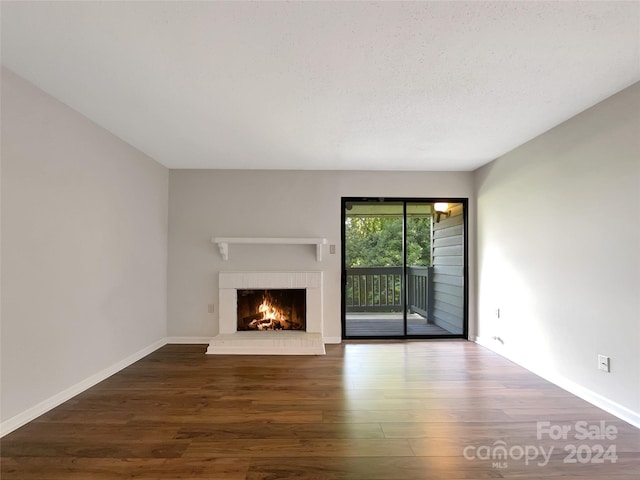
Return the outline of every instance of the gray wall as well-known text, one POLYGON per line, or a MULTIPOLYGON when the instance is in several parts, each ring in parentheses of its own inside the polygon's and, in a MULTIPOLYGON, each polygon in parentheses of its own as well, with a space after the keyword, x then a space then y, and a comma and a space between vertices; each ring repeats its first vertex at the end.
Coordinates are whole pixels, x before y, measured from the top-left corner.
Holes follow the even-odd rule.
POLYGON ((477 191, 478 333, 481 341, 544 376, 592 393, 633 412, 640 422, 640 218, 640 84, 636 84, 476 171, 477 191), (600 372, 597 368, 597 354, 611 356, 611 373, 600 372), (501 313, 498 319, 494 312, 498 307, 501 313))
POLYGON ((340 217, 340 199, 344 196, 407 197, 471 197, 473 190, 473 174, 469 172, 442 173, 408 172, 222 171, 172 170, 170 174, 169 283, 168 331, 170 336, 211 336, 218 332, 218 289, 217 276, 219 271, 252 270, 324 270, 324 337, 330 341, 339 341, 341 336, 340 310, 341 300, 340 217), (325 246, 323 262, 316 262, 314 246, 278 246, 230 245, 230 261, 223 262, 217 249, 210 241, 211 236, 295 237, 327 237, 329 244, 336 244, 336 255, 329 255, 329 245, 325 246), (211 302, 216 306, 214 313, 209 314, 207 308, 211 302))
POLYGON ((166 337, 166 283, 168 170, 7 70, 2 69, 2 202, 2 269, 1 378, 2 422, 15 416, 166 337))

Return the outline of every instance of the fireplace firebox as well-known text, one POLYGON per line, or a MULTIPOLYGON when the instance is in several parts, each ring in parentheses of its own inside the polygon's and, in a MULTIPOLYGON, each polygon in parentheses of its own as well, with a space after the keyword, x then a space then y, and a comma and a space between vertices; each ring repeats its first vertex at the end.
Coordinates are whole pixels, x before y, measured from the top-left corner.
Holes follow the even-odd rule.
POLYGON ((237 331, 270 330, 291 330, 306 331, 306 289, 237 289, 237 331))

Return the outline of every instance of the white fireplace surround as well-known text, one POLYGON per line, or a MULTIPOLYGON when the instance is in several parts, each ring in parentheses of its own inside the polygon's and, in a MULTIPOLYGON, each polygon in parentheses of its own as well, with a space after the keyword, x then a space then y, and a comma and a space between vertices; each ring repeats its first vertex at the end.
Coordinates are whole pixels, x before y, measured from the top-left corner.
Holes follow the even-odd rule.
POLYGON ((321 271, 291 271, 287 272, 219 272, 219 334, 211 339, 207 354, 279 354, 302 355, 307 354, 316 355, 325 353, 322 335, 323 329, 323 276, 321 271), (237 293, 238 289, 306 289, 306 331, 288 331, 284 330, 268 331, 237 331, 237 293))

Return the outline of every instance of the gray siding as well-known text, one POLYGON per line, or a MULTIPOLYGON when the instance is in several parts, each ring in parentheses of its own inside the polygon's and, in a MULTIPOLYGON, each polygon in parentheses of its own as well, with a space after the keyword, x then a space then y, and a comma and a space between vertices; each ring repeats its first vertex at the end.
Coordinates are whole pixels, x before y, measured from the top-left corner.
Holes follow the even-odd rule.
POLYGON ((433 280, 434 285, 433 312, 433 323, 453 333, 459 334, 463 332, 464 314, 464 231, 462 205, 452 206, 452 216, 433 224, 432 254, 434 275, 433 280))

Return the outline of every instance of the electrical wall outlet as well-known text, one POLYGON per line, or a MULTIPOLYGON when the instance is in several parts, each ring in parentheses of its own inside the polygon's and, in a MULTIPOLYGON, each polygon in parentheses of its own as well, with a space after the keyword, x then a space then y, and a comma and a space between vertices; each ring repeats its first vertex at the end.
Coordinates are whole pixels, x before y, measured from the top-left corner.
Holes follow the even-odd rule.
POLYGON ((606 372, 610 372, 610 359, 608 356, 602 355, 598 355, 598 369, 606 372))
POLYGON ((208 313, 214 313, 214 304, 208 304, 208 313))
POLYGON ((335 254, 336 252, 336 246, 335 244, 331 244, 330 247, 330 254, 335 254))

